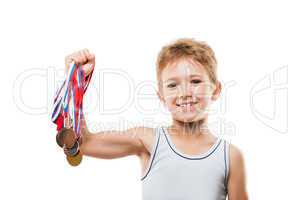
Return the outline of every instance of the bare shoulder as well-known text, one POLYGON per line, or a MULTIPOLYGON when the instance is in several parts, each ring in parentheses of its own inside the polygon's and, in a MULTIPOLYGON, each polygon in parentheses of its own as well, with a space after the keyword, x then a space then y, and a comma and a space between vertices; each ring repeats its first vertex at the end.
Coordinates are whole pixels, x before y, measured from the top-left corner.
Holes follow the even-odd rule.
POLYGON ((145 154, 146 153, 150 153, 153 145, 154 145, 155 135, 155 128, 145 127, 136 127, 138 135, 139 135, 139 138, 142 142, 146 150, 145 154))
POLYGON ((242 150, 235 145, 234 144, 230 144, 229 148, 230 156, 230 162, 232 162, 232 164, 237 165, 243 164, 241 163, 244 162, 244 158, 242 150))

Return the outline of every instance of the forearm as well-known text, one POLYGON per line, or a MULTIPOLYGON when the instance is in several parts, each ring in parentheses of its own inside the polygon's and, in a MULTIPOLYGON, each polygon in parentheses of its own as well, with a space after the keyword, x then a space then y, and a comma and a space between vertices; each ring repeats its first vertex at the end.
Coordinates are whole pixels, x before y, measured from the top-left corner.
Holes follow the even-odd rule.
POLYGON ((132 128, 125 131, 115 131, 117 130, 101 131, 96 133, 92 133, 88 132, 88 133, 84 135, 82 144, 80 148, 83 155, 104 159, 110 159, 122 157, 130 155, 137 155, 139 151, 143 148, 143 144, 136 133, 136 129, 132 128))
MULTIPOLYGON (((116 158, 122 156, 121 154, 123 150, 119 148, 118 143, 114 142, 112 138, 117 135, 111 135, 107 136, 108 132, 99 132, 95 133, 90 133, 85 135, 82 143, 80 149, 83 155, 103 159, 111 159, 116 158)), ((112 133, 111 131, 110 134, 112 133)))

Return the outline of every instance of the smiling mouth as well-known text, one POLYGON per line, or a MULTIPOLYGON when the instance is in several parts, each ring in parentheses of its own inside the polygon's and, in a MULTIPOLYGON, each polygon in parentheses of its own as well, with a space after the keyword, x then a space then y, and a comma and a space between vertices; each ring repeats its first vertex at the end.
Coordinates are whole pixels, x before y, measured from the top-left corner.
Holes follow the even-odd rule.
POLYGON ((176 104, 177 107, 182 107, 191 106, 197 104, 197 102, 187 102, 189 103, 176 104))

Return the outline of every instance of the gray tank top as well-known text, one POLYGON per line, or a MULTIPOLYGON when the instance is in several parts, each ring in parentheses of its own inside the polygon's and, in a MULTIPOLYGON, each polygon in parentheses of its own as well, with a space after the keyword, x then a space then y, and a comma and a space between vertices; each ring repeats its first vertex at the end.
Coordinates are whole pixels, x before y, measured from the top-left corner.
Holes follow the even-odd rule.
POLYGON ((229 143, 218 137, 215 143, 207 152, 196 155, 188 155, 178 150, 172 141, 170 135, 165 127, 159 127, 155 129, 155 141, 151 151, 150 161, 141 179, 142 183, 142 194, 143 200, 225 200, 227 195, 227 183, 229 168, 229 143))

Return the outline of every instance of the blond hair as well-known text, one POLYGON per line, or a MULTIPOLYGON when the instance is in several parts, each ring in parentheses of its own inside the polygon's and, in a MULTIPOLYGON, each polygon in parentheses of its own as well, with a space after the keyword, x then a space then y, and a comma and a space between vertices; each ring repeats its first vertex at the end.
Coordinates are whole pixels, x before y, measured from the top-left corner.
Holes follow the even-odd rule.
POLYGON ((160 78, 162 70, 167 66, 176 62, 182 59, 190 58, 197 63, 200 63, 205 69, 208 74, 210 80, 215 86, 217 82, 217 61, 215 57, 215 53, 209 45, 202 41, 197 41, 191 38, 183 38, 172 42, 163 47, 159 53, 156 64, 157 79, 159 86, 161 83, 161 78, 160 78))

